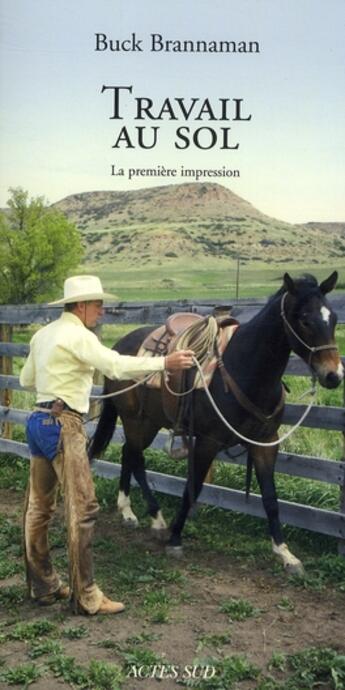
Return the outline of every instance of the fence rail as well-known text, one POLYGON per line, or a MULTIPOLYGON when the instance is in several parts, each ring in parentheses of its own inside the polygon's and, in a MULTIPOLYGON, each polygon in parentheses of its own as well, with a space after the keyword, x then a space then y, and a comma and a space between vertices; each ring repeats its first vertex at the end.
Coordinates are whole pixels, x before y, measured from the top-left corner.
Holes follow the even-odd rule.
MULTIPOLYGON (((338 538, 339 553, 345 554, 345 461, 336 461, 324 458, 279 452, 276 467, 277 472, 324 482, 338 486, 340 491, 339 512, 324 510, 315 507, 279 500, 282 522, 338 538)), ((13 357, 25 357, 28 351, 28 345, 10 342, 13 327, 20 325, 49 322, 59 316, 62 309, 43 305, 0 306, 0 389, 3 393, 0 409, 0 423, 6 427, 16 424, 23 425, 29 412, 12 408, 9 402, 12 391, 21 390, 18 378, 12 374, 10 364, 13 357)), ((106 305, 105 322, 114 324, 127 323, 163 323, 168 315, 177 311, 191 311, 203 314, 218 313, 229 310, 229 305, 219 300, 208 300, 193 301, 184 300, 175 302, 121 303, 115 305, 106 305)), ((200 496, 199 502, 263 518, 265 517, 260 496, 252 494, 247 502, 242 491, 206 484, 200 496)), ((331 430, 345 433, 345 410, 341 407, 320 406, 313 408, 304 422, 305 427, 331 430)), ((185 482, 183 478, 150 471, 148 476, 152 489, 181 497, 185 482)), ((264 305, 264 300, 239 300, 231 311, 241 323, 247 322, 264 305)), ((245 466, 247 454, 241 445, 218 454, 217 460, 241 466, 245 466)), ((28 445, 5 438, 0 438, 0 452, 18 455, 29 459, 28 445)), ((93 466, 95 474, 109 478, 118 477, 121 467, 117 464, 96 460, 93 466)), ((285 373, 297 376, 308 376, 308 368, 300 359, 291 357, 285 373)), ((301 415, 304 405, 288 404, 285 410, 283 423, 293 425, 301 415)), ((337 312, 339 323, 345 323, 345 298, 337 297, 330 301, 337 312)), ((162 449, 167 439, 166 433, 160 432, 152 444, 151 448, 162 449)), ((113 437, 114 442, 123 442, 123 430, 118 426, 113 437)), ((90 433, 94 432, 95 424, 89 422, 86 430, 90 433)), ((101 393, 101 387, 94 387, 93 394, 101 393)))

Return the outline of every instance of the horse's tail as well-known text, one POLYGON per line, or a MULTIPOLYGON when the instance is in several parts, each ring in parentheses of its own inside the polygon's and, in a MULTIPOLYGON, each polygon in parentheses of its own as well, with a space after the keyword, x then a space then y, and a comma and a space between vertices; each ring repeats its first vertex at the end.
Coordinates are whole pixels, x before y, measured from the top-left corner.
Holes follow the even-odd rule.
POLYGON ((101 415, 94 434, 90 441, 88 449, 88 453, 90 461, 104 451, 110 442, 115 429, 118 414, 117 409, 113 401, 106 398, 103 402, 101 415))
POLYGON ((247 452, 247 456, 246 477, 246 501, 250 500, 249 499, 252 476, 253 462, 252 456, 249 450, 247 452))

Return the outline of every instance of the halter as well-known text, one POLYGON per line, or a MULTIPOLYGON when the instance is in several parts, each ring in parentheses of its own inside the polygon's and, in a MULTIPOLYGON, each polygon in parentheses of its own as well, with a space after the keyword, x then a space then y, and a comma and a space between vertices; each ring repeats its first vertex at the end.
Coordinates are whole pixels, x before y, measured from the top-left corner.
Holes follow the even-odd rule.
POLYGON ((284 310, 285 302, 288 292, 286 292, 282 295, 281 304, 281 316, 285 326, 288 328, 293 335, 306 349, 310 353, 308 359, 308 367, 312 368, 311 362, 314 354, 320 351, 327 350, 333 350, 338 351, 338 347, 334 344, 315 346, 311 346, 307 343, 298 335, 289 322, 287 318, 284 310))

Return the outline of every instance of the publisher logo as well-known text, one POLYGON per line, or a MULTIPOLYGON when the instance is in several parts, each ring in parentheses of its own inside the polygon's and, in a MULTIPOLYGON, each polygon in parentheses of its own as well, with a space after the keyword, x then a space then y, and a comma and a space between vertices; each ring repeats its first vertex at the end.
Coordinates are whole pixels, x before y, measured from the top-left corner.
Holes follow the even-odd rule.
POLYGON ((216 668, 211 665, 186 665, 182 666, 169 664, 155 664, 153 665, 131 665, 126 674, 127 678, 134 678, 140 680, 149 679, 163 680, 169 679, 192 680, 190 679, 207 680, 212 679, 216 674, 216 668))

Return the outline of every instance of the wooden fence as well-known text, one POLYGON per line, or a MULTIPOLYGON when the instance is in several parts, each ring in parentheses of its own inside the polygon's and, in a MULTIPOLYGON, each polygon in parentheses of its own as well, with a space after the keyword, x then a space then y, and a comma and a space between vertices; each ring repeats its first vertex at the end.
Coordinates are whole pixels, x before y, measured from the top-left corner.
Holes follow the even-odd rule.
MULTIPOLYGON (((279 452, 276 468, 276 472, 339 485, 339 512, 332 511, 281 500, 279 501, 281 522, 338 538, 339 552, 345 555, 345 456, 339 461, 290 453, 279 452)), ((24 424, 29 411, 11 408, 11 391, 21 389, 18 378, 12 374, 12 357, 25 357, 28 351, 28 345, 12 343, 12 331, 15 326, 37 323, 44 324, 58 317, 62 308, 43 305, 0 306, 0 389, 1 395, 0 422, 3 426, 3 436, 0 440, 0 452, 13 454, 29 458, 28 445, 11 440, 9 431, 12 424, 24 424)), ((177 311, 191 311, 203 314, 227 312, 230 305, 220 300, 192 300, 172 302, 122 303, 114 305, 106 305, 104 322, 113 324, 134 323, 138 324, 163 323, 168 315, 177 311)), ((252 494, 247 502, 243 491, 206 484, 199 498, 199 502, 259 517, 265 517, 260 496, 252 494)), ((318 406, 312 409, 302 426, 341 432, 345 440, 345 412, 343 407, 318 406)), ((152 489, 168 494, 182 496, 185 482, 183 478, 155 472, 147 472, 152 489)), ((242 323, 247 321, 264 305, 264 300, 238 300, 231 313, 242 323)), ((246 451, 241 452, 241 445, 218 454, 217 459, 224 462, 240 465, 246 464, 246 451)), ((120 472, 120 465, 96 460, 93 466, 96 474, 108 478, 117 477, 120 472)), ((293 425, 301 415, 304 405, 287 404, 283 421, 287 425, 293 425)), ((299 376, 308 375, 308 369, 301 360, 292 356, 285 373, 299 376)), ((340 323, 345 323, 345 297, 337 297, 330 300, 340 323)), ((163 447, 167 437, 162 431, 157 436, 151 447, 158 449, 163 447)), ((113 437, 114 441, 119 442, 123 440, 122 428, 118 427, 113 437)), ((86 427, 89 434, 94 430, 95 424, 89 422, 86 427)), ((101 393, 100 387, 96 387, 92 393, 101 393)))

